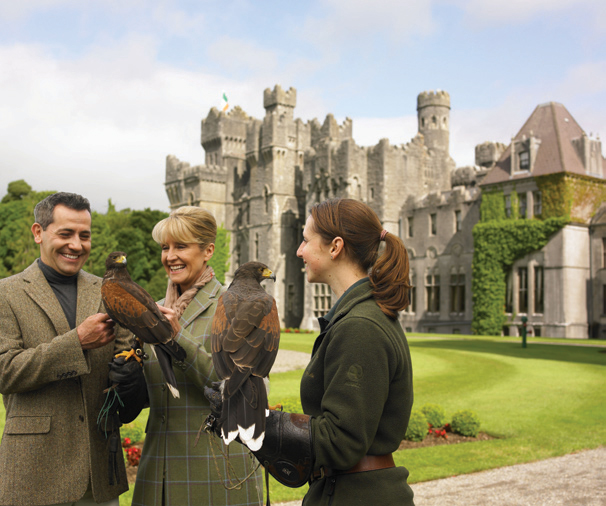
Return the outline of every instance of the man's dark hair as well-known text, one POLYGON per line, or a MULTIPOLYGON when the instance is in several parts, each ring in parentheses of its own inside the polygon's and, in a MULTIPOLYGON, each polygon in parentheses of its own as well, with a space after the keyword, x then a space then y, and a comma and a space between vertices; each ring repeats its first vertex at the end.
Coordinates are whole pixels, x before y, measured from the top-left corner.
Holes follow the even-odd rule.
POLYGON ((53 221, 53 214, 54 210, 57 205, 63 205, 69 208, 77 211, 81 211, 85 210, 91 213, 90 203, 89 200, 82 196, 74 193, 62 192, 58 192, 47 197, 36 205, 34 211, 35 222, 39 224, 44 231, 53 221))

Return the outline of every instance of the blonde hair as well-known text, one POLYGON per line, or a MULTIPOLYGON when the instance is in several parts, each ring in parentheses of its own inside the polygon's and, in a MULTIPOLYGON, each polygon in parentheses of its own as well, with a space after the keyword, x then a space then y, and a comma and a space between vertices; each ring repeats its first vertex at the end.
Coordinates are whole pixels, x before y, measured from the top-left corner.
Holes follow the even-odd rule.
POLYGON ((199 207, 193 206, 183 206, 171 212, 168 218, 162 220, 156 224, 152 232, 153 239, 159 244, 165 244, 169 238, 179 243, 186 244, 198 243, 201 247, 215 242, 217 231, 216 221, 213 215, 208 211, 199 207))

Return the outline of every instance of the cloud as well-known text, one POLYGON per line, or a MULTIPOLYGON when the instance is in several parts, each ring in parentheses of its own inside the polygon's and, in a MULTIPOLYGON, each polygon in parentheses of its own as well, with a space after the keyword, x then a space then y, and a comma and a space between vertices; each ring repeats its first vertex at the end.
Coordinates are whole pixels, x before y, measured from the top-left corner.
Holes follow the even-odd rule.
POLYGON ((321 11, 310 15, 306 18, 300 33, 304 39, 321 47, 325 52, 338 45, 351 44, 355 46, 359 44, 366 44, 376 36, 384 36, 392 42, 402 42, 415 35, 428 35, 436 28, 431 12, 432 0, 420 0, 413 2, 403 2, 399 0, 376 0, 372 2, 365 0, 323 0, 317 3, 321 11))
POLYGON ((542 16, 567 10, 572 10, 576 13, 587 11, 604 15, 605 11, 603 0, 496 0, 453 0, 452 2, 460 7, 465 11, 468 19, 475 23, 512 23, 516 24, 527 21, 538 16, 542 16))
POLYGON ((0 102, 0 126, 3 130, 0 144, 3 154, 0 175, 0 190, 4 191, 9 181, 24 178, 36 190, 60 190, 80 192, 89 197, 95 209, 105 211, 107 198, 111 198, 118 207, 167 209, 168 201, 163 188, 166 156, 171 153, 194 165, 203 162, 203 151, 200 145, 200 119, 206 116, 210 108, 220 104, 221 89, 228 89, 236 102, 257 111, 262 111, 262 88, 257 82, 247 83, 235 82, 212 74, 180 70, 154 62, 154 44, 148 40, 132 38, 122 44, 95 49, 77 61, 60 61, 39 46, 21 45, 0 48, 0 93, 4 99, 0 102))
POLYGON ((265 49, 251 41, 227 36, 224 36, 219 38, 207 48, 207 55, 214 61, 220 64, 221 67, 230 72, 245 76, 252 72, 257 73, 262 73, 273 72, 278 66, 278 59, 275 51, 265 49))

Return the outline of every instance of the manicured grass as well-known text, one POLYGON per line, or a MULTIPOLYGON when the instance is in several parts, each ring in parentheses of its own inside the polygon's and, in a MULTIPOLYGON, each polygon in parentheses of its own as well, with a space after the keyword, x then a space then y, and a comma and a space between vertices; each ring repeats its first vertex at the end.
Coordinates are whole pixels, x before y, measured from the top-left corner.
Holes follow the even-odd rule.
MULTIPOLYGON (((521 347, 521 339, 481 338, 466 336, 413 336, 409 337, 414 373, 415 409, 427 403, 440 404, 449 416, 459 409, 471 409, 478 414, 482 422, 481 430, 499 438, 488 441, 403 450, 396 453, 396 462, 409 468, 411 483, 542 459, 606 445, 606 406, 604 402, 606 387, 606 349, 589 345, 604 344, 598 341, 571 341, 531 338, 526 349, 521 347), (559 344, 538 344, 552 341, 559 344)), ((270 400, 272 404, 286 398, 298 397, 302 370, 271 375, 270 400)), ((313 334, 282 334, 281 348, 310 352, 315 338, 313 334)), ((270 486, 272 503, 301 498, 308 487, 293 490, 282 486, 272 479, 270 486)), ((121 506, 131 505, 132 490, 120 497, 121 506)), ((0 405, 0 428, 4 423, 4 407, 0 405)), ((146 410, 136 422, 145 426, 146 410)))
MULTIPOLYGON (((446 445, 398 451, 395 457, 397 464, 409 468, 411 483, 548 458, 580 450, 606 445, 606 407, 603 402, 606 386, 606 349, 588 346, 596 341, 568 341, 539 338, 528 339, 528 348, 521 348, 521 340, 508 342, 501 338, 478 338, 467 336, 409 337, 414 373, 415 410, 428 402, 443 406, 448 417, 459 409, 471 409, 479 415, 482 422, 481 430, 499 438, 494 440, 455 445, 446 445), (537 344, 546 342, 557 342, 566 344, 537 344)), ((301 371, 272 375, 271 403, 278 401, 281 394, 293 395, 290 389, 294 383, 298 392, 301 371)), ((306 489, 286 489, 273 480, 270 486, 271 500, 277 502, 303 497, 306 489)))

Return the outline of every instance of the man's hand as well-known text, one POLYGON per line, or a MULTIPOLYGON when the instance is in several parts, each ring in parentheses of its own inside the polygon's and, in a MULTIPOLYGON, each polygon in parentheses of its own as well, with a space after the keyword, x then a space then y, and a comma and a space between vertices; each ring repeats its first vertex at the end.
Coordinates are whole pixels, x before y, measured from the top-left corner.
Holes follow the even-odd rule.
POLYGON ((83 350, 100 348, 111 342, 115 339, 114 327, 115 323, 110 319, 108 314, 104 313, 97 313, 86 318, 77 328, 78 335, 83 350))
POLYGON ((176 314, 174 310, 164 307, 157 303, 159 309, 169 321, 171 325, 173 334, 172 335, 173 338, 178 334, 181 329, 181 326, 179 322, 179 318, 176 314))

